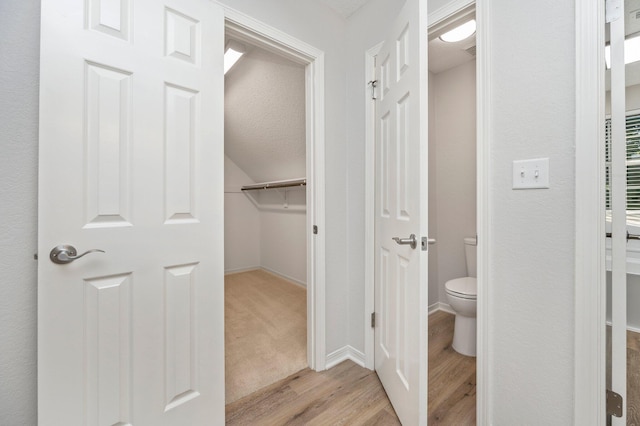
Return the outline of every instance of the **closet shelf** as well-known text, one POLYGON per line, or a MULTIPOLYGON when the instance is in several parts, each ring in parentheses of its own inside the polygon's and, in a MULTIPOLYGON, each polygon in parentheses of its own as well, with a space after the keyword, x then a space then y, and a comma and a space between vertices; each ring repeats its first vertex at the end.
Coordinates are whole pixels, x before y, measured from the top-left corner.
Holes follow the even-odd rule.
POLYGON ((278 188, 295 187, 302 186, 306 186, 306 178, 299 179, 285 180, 280 181, 264 182, 251 185, 242 186, 241 189, 243 191, 258 190, 278 188))

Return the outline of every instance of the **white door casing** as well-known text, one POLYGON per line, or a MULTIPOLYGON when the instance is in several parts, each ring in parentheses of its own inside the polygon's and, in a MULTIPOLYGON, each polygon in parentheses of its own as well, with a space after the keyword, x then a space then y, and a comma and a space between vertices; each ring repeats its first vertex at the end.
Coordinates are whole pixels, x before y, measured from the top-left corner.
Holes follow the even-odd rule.
POLYGON ((612 278, 611 301, 611 342, 612 346, 611 357, 611 390, 622 396, 622 417, 612 417, 612 426, 623 426, 627 424, 627 313, 627 275, 626 271, 627 241, 626 237, 627 229, 626 217, 627 199, 626 131, 626 102, 625 97, 626 85, 624 51, 625 37, 625 23, 624 2, 620 2, 619 7, 622 9, 617 19, 612 20, 610 27, 611 67, 611 167, 610 175, 611 213, 611 274, 612 278))
POLYGON ((375 307, 376 317, 375 340, 375 368, 402 424, 425 424, 427 397, 427 293, 428 262, 427 253, 421 249, 421 237, 427 237, 427 147, 427 27, 426 4, 417 0, 408 0, 389 29, 388 35, 376 58, 377 99, 376 106, 375 272, 375 307), (395 244, 393 237, 408 238, 412 233, 417 237, 417 248, 395 244))
POLYGON ((149 425, 224 424, 223 233, 223 75, 224 15, 218 6, 207 0, 43 0, 41 36, 38 315, 38 417, 41 425, 149 425), (94 253, 63 266, 49 261, 49 250, 60 244, 72 244, 81 253, 89 249, 103 249, 107 253, 94 253))

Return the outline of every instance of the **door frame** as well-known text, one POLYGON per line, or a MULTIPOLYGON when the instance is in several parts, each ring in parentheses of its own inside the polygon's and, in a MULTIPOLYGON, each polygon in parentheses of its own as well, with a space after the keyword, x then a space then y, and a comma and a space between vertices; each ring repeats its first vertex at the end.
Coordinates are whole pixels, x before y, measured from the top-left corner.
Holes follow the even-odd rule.
POLYGON ((575 3, 576 7, 576 157, 575 162, 576 174, 575 293, 575 301, 574 424, 579 425, 601 425, 606 421, 605 393, 606 385, 606 284, 605 247, 605 188, 604 151, 601 146, 604 140, 605 100, 604 66, 605 24, 604 2, 596 0, 583 0, 575 3))
MULTIPOLYGON (((477 342, 477 425, 490 424, 489 401, 490 389, 488 380, 489 360, 486 355, 489 341, 489 320, 488 275, 490 214, 489 209, 489 166, 490 162, 489 141, 489 114, 490 108, 489 61, 483 58, 488 58, 489 50, 487 25, 488 19, 488 2, 481 0, 455 0, 428 14, 428 28, 433 27, 475 3, 477 27, 476 33, 477 47, 476 85, 477 101, 477 228, 478 238, 477 253, 478 257, 477 342)), ((375 332, 370 326, 370 316, 375 306, 375 249, 374 244, 375 212, 375 109, 368 89, 365 98, 366 127, 365 160, 365 312, 364 320, 365 334, 365 367, 374 370, 375 332)), ((365 62, 367 81, 374 80, 375 58, 382 44, 373 47, 365 52, 365 62)))
POLYGON ((307 360, 310 368, 317 371, 326 370, 325 245, 325 123, 324 52, 307 44, 230 7, 220 4, 224 11, 225 19, 225 34, 231 34, 236 39, 247 42, 305 66, 306 145, 307 209, 306 227, 307 235, 307 360), (313 233, 314 225, 318 227, 317 235, 313 233))

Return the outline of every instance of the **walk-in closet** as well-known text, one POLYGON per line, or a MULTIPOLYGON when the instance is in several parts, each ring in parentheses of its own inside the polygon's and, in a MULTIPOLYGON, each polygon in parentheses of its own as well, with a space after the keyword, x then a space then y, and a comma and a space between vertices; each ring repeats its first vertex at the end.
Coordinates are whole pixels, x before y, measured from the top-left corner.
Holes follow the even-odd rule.
POLYGON ((225 242, 225 325, 226 403, 231 403, 307 367, 307 260, 305 67, 275 53, 227 36, 225 51, 225 242), (237 62, 229 62, 235 57, 237 62))

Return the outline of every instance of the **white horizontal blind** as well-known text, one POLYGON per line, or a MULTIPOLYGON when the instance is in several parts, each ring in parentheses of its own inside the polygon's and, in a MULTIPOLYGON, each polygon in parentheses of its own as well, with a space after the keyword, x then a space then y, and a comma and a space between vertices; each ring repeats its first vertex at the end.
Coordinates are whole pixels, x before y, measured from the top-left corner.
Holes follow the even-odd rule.
MULTIPOLYGON (((626 116, 626 154, 627 176, 627 223, 636 225, 640 225, 640 111, 626 116)), ((606 208, 608 212, 611 208, 610 199, 611 190, 610 179, 611 157, 611 119, 607 117, 605 125, 605 137, 606 141, 605 145, 606 171, 606 208)))

